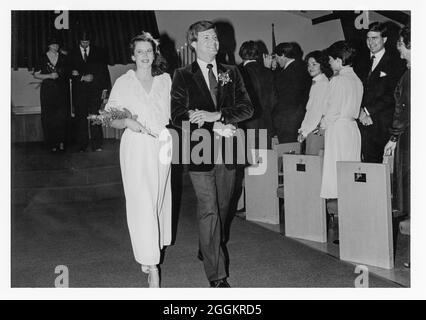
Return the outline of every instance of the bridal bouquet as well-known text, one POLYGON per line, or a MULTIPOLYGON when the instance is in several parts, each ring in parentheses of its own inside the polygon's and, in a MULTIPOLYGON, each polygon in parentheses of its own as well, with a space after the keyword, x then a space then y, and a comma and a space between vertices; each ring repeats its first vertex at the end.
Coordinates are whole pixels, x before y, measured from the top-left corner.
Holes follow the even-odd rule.
MULTIPOLYGON (((109 108, 109 110, 108 111, 104 110, 99 110, 99 114, 91 114, 86 118, 91 121, 92 125, 101 125, 106 127, 110 127, 113 120, 119 120, 128 118, 132 118, 132 114, 127 110, 123 111, 116 108, 109 108)), ((159 136, 144 125, 144 132, 153 137, 157 138, 159 136)))

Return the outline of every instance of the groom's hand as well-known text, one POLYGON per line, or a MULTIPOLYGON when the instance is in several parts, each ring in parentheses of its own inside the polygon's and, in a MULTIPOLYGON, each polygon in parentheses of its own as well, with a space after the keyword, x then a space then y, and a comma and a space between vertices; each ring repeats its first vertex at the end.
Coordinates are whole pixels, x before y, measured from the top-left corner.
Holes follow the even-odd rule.
POLYGON ((213 131, 217 134, 219 135, 227 138, 232 136, 234 135, 236 131, 236 127, 234 125, 230 124, 228 124, 226 125, 220 122, 215 122, 213 127, 213 131))
POLYGON ((210 112, 208 111, 195 109, 195 111, 189 112, 189 119, 191 123, 195 123, 201 125, 205 123, 203 122, 215 122, 219 120, 221 115, 220 112, 210 112))

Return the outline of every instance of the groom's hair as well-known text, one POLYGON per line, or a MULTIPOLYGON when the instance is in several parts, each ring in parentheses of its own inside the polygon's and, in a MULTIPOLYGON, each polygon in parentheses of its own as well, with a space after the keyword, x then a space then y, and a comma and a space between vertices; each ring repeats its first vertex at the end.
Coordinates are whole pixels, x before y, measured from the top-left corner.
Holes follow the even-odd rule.
POLYGON ((217 34, 217 32, 214 23, 209 21, 198 21, 190 26, 187 32, 187 41, 189 47, 193 48, 189 45, 193 42, 198 40, 198 33, 201 32, 212 29, 214 29, 217 34))

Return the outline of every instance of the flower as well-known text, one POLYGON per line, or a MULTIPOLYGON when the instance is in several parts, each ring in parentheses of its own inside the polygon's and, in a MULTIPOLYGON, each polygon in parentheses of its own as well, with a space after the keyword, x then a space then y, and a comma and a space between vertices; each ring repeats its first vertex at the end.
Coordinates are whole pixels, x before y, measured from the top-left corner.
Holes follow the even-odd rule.
MULTIPOLYGON (((99 114, 92 114, 88 115, 87 119, 89 119, 92 123, 92 125, 101 125, 106 127, 110 127, 113 120, 119 120, 128 118, 132 118, 132 116, 130 112, 126 109, 125 110, 127 111, 123 111, 116 108, 109 108, 109 110, 99 110, 99 114)), ((156 133, 152 132, 149 128, 144 125, 144 132, 153 137, 157 138, 158 136, 156 133)))
POLYGON ((232 78, 231 80, 229 73, 230 70, 225 71, 227 72, 220 72, 218 75, 218 79, 221 85, 222 86, 226 85, 228 82, 232 82, 232 78))

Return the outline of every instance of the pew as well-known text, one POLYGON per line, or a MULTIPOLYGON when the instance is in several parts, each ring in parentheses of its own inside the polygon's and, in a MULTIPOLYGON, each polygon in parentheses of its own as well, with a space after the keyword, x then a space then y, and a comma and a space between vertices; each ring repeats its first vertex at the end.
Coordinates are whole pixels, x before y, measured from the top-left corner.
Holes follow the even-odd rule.
POLYGON ((246 211, 246 220, 255 221, 273 224, 279 224, 279 202, 276 196, 276 191, 278 187, 278 169, 277 154, 275 150, 262 149, 258 150, 261 154, 254 157, 258 160, 258 164, 245 168, 245 189, 246 211), (261 156, 263 152, 265 156, 261 156), (259 173, 255 171, 259 169, 259 173), (265 170, 262 174, 263 168, 265 170))
POLYGON ((320 197, 322 174, 323 158, 319 156, 309 155, 301 155, 283 154, 284 187, 284 206, 285 228, 285 235, 291 237, 324 243, 327 242, 326 208, 324 199, 320 197))
POLYGON ((394 268, 394 251, 392 221, 390 169, 389 164, 382 164, 338 161, 337 166, 339 209, 339 219, 340 259, 357 263, 370 265, 390 269, 394 268))

